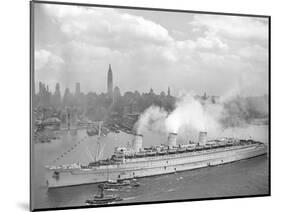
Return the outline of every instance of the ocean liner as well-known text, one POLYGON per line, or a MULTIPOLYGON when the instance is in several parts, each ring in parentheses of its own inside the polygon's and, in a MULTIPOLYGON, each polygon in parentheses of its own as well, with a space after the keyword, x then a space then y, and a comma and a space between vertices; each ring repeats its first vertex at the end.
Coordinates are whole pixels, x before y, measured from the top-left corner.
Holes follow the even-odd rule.
POLYGON ((267 153, 267 147, 264 143, 250 139, 240 139, 227 137, 214 140, 207 140, 207 132, 199 132, 199 137, 197 142, 186 144, 177 144, 177 133, 171 133, 168 135, 167 144, 158 145, 145 148, 142 147, 143 139, 143 135, 137 133, 134 137, 132 147, 116 147, 114 153, 109 159, 95 161, 85 165, 78 163, 68 165, 52 166, 46 166, 47 173, 47 177, 46 181, 48 188, 52 188, 85 184, 105 182, 111 180, 120 180, 137 178, 167 174, 183 171, 229 163, 262 155, 267 153))

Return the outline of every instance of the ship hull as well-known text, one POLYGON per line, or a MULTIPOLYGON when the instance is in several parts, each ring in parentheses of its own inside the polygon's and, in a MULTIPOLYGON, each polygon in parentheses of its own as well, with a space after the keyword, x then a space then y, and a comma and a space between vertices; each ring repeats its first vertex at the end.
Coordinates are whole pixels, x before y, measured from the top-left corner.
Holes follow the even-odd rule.
POLYGON ((53 188, 87 184, 104 182, 109 180, 128 179, 146 177, 167 174, 212 166, 220 165, 263 155, 267 153, 266 145, 260 144, 246 147, 229 148, 197 152, 176 154, 170 155, 126 160, 126 162, 115 165, 104 166, 88 169, 82 169, 80 168, 68 170, 57 170, 60 174, 55 177, 53 176, 54 170, 48 170, 47 175, 47 184, 49 188, 53 188))

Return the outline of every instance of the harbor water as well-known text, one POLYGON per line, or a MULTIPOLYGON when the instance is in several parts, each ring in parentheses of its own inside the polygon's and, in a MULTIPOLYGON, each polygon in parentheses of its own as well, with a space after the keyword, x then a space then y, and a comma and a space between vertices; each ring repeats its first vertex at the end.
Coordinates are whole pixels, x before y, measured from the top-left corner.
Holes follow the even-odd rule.
MULTIPOLYGON (((265 155, 259 157, 214 167, 210 167, 194 170, 165 175, 143 178, 139 179, 140 187, 134 188, 126 188, 116 191, 107 191, 108 194, 117 194, 123 199, 122 203, 176 200, 185 200, 216 197, 227 197, 251 195, 265 195, 269 193, 268 182, 268 157, 265 155)), ((34 144, 32 178, 33 188, 33 206, 36 208, 47 208, 62 207, 81 206, 85 205, 85 200, 90 198, 99 191, 96 184, 50 189, 46 188, 45 169, 45 165, 56 165, 78 163, 86 164, 96 159, 104 159, 111 156, 115 147, 129 145, 133 139, 133 135, 122 133, 111 133, 99 139, 95 136, 88 136, 85 130, 56 131, 57 140, 53 140, 49 143, 38 143, 34 144), (97 154, 99 148, 100 155, 97 154)), ((239 128, 224 132, 221 136, 235 136, 248 139, 250 134, 252 139, 268 143, 268 126, 251 125, 246 128, 239 128)), ((147 132, 144 134, 143 145, 148 146, 166 143, 167 139, 167 135, 155 133, 147 132)), ((178 143, 185 143, 187 139, 179 138, 178 143)), ((196 139, 192 137, 188 139, 196 139)))

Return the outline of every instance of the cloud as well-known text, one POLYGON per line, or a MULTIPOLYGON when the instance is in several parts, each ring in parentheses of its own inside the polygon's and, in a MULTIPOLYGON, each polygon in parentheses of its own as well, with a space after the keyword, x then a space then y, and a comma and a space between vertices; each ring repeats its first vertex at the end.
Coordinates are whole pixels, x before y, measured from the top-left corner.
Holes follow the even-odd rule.
POLYGON ((250 46, 243 47, 239 50, 238 54, 242 57, 249 60, 253 60, 257 62, 264 62, 266 63, 268 59, 268 53, 267 49, 259 45, 254 45, 250 46))
POLYGON ((38 50, 40 51, 35 51, 35 69, 40 69, 46 65, 49 60, 49 58, 51 54, 51 53, 45 50, 38 50))
POLYGON ((64 60, 60 57, 56 55, 55 55, 49 51, 48 51, 44 49, 40 49, 40 50, 35 51, 35 68, 36 70, 41 69, 48 65, 49 66, 52 68, 53 67, 57 67, 57 65, 60 65, 64 63, 64 60))
POLYGON ((201 15, 195 15, 193 20, 191 24, 196 27, 204 27, 207 34, 215 34, 224 37, 232 39, 242 39, 267 40, 268 36, 268 26, 264 19, 259 18, 231 16, 213 15, 205 15, 199 14, 201 15))
POLYGON ((176 41, 175 45, 179 50, 188 51, 195 51, 193 50, 202 51, 215 51, 213 50, 219 51, 223 51, 227 50, 228 46, 227 44, 221 41, 218 37, 212 36, 207 36, 205 37, 200 37, 195 40, 190 40, 176 41))
POLYGON ((108 44, 116 48, 128 47, 129 48, 133 45, 141 45, 144 43, 150 43, 156 45, 163 45, 173 41, 167 30, 165 28, 158 24, 140 17, 120 12, 116 10, 107 8, 89 8, 68 6, 46 5, 46 12, 53 17, 59 25, 62 32, 71 39, 92 43, 96 45, 103 45, 108 44))
POLYGON ((40 50, 35 50, 35 68, 34 66, 35 72, 35 80, 36 82, 40 81, 47 82, 54 87, 56 83, 60 78, 58 77, 62 74, 63 70, 64 65, 65 67, 65 62, 61 57, 57 55, 52 52, 45 49, 38 49, 40 50))
MULTIPOLYGON (((64 5, 41 5, 46 20, 50 20, 50 24, 40 24, 40 19, 36 31, 51 32, 38 34, 45 39, 37 39, 35 47, 36 51, 36 67, 38 79, 51 82, 58 81, 63 82, 61 87, 74 86, 76 81, 81 81, 82 90, 101 92, 106 91, 106 74, 108 63, 112 64, 114 75, 114 85, 118 85, 122 91, 133 90, 147 91, 152 86, 156 92, 166 90, 168 86, 172 87, 175 95, 180 89, 195 90, 198 94, 207 91, 219 96, 225 88, 237 83, 243 74, 249 80, 253 79, 257 82, 264 81, 267 71, 267 23, 262 19, 246 17, 185 14, 187 18, 185 27, 173 29, 173 23, 169 29, 155 20, 141 15, 135 15, 128 10, 122 9, 83 7, 64 5)), ((247 94, 263 93, 266 82, 258 85, 247 87, 247 94)), ((155 16, 175 21, 172 13, 153 12, 155 16)), ((182 22, 186 19, 178 19, 178 22, 182 22)))

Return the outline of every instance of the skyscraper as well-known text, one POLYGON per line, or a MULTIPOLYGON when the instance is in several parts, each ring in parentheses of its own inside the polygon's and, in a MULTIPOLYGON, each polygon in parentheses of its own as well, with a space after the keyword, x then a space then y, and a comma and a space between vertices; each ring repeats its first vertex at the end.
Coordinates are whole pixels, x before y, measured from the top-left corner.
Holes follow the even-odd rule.
POLYGON ((107 78, 107 93, 109 97, 112 97, 113 95, 113 75, 111 67, 111 64, 109 64, 109 66, 107 78))
POLYGON ((71 94, 69 88, 66 88, 64 93, 63 100, 63 105, 66 106, 70 106, 71 104, 71 94))
POLYGON ((168 89, 167 96, 170 97, 171 96, 170 87, 168 87, 168 89))
POLYGON ((79 96, 81 91, 80 90, 80 83, 78 82, 76 83, 75 94, 77 96, 79 96))
POLYGON ((60 88, 60 84, 58 83, 56 83, 55 90, 53 97, 53 103, 55 107, 59 107, 61 103, 61 97, 60 88))

